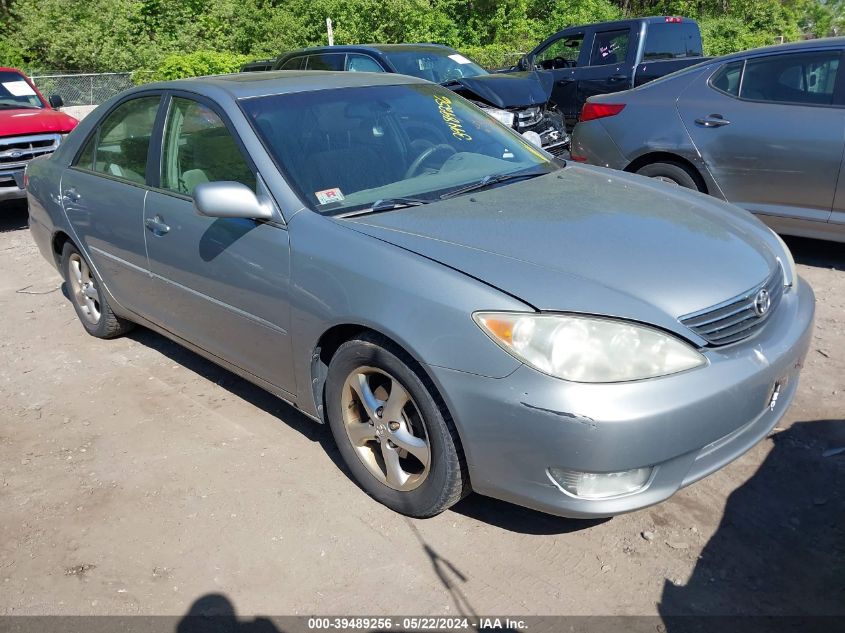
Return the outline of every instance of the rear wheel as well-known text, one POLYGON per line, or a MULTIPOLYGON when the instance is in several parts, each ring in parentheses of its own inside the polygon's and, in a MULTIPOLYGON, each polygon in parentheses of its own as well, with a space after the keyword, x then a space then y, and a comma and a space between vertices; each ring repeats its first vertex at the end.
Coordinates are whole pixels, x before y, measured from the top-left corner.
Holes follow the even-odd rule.
POLYGON ((65 242, 62 254, 62 269, 67 285, 68 293, 78 317, 88 333, 99 338, 109 339, 122 335, 133 327, 132 323, 116 316, 111 309, 94 272, 87 260, 71 242, 65 242))
POLYGON ((678 163, 670 162, 656 162, 644 166, 637 170, 637 174, 657 179, 672 184, 695 190, 701 190, 694 176, 688 168, 678 163))
POLYGON ((435 399, 423 378, 413 369, 414 363, 408 356, 384 339, 374 336, 363 336, 341 345, 330 362, 326 384, 326 407, 330 426, 341 455, 356 482, 375 499, 394 510, 410 516, 427 517, 440 513, 461 499, 468 490, 466 470, 460 454, 458 438, 448 413, 435 399))

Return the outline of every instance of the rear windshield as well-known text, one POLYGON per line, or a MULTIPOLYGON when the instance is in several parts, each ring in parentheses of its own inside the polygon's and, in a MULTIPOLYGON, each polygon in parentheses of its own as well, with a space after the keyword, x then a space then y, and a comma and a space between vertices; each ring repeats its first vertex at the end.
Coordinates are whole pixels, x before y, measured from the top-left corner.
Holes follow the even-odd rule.
POLYGON ((426 50, 394 51, 385 51, 384 54, 399 73, 413 76, 437 83, 444 83, 465 78, 488 74, 481 66, 457 52, 449 49, 424 49, 426 50))
POLYGON ((657 23, 649 24, 646 39, 643 60, 649 60, 670 59, 702 56, 702 42, 699 29, 695 22, 684 22, 674 23, 657 23))
POLYGON ((17 73, 3 70, 0 74, 0 108, 4 109, 17 108, 42 108, 44 105, 32 87, 23 76, 17 73))
POLYGON ((333 89, 242 99, 241 106, 283 173, 311 208, 321 213, 332 214, 366 208, 378 200, 409 197, 433 200, 445 192, 490 176, 509 174, 538 175, 559 169, 545 154, 453 92, 433 84, 409 84, 333 89))

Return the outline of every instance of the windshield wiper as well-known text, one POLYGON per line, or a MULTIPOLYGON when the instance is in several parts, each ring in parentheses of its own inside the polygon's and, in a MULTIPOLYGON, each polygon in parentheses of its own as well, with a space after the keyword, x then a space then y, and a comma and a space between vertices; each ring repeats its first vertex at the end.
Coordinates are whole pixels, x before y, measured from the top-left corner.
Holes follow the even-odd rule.
POLYGON ((7 109, 42 109, 38 106, 27 104, 16 104, 0 103, 0 108, 7 109))
POLYGON ((433 201, 418 198, 404 197, 380 199, 373 203, 370 207, 356 211, 349 212, 340 216, 345 218, 400 209, 428 204, 433 201))
POLYGON ((535 173, 520 174, 516 173, 510 174, 498 174, 486 176, 480 180, 447 192, 439 197, 444 200, 450 198, 469 192, 478 190, 504 182, 521 179, 531 178, 543 175, 550 172, 535 173))

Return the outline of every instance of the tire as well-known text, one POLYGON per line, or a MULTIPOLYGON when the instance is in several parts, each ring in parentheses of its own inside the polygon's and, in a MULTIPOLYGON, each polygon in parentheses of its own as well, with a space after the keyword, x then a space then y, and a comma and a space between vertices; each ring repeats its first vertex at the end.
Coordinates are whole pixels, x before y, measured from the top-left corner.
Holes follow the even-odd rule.
POLYGON ((637 170, 637 174, 669 182, 690 189, 697 191, 702 191, 695 178, 688 168, 678 163, 668 162, 656 162, 644 166, 637 170))
POLYGON ((416 364, 408 355, 385 339, 375 335, 362 335, 339 346, 329 364, 325 392, 328 421, 340 453, 355 482, 371 497, 399 513, 418 518, 432 517, 453 505, 469 492, 468 477, 455 427, 444 405, 437 400, 431 382, 419 371, 415 371, 416 364), (428 447, 427 460, 423 449, 421 442, 428 447))
POLYGON ((83 326, 89 334, 98 338, 109 339, 120 336, 132 329, 134 324, 115 315, 108 303, 100 282, 84 255, 70 242, 66 242, 63 248, 61 262, 62 271, 67 287, 68 295, 83 326))

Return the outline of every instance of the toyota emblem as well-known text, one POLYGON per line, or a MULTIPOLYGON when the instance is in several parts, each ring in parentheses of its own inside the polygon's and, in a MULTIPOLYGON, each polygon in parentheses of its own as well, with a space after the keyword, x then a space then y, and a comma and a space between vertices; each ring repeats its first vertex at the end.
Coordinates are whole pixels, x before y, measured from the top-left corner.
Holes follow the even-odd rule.
POLYGON ((757 316, 761 317, 767 313, 771 304, 771 298, 769 292, 765 289, 761 289, 755 297, 753 307, 757 316))

